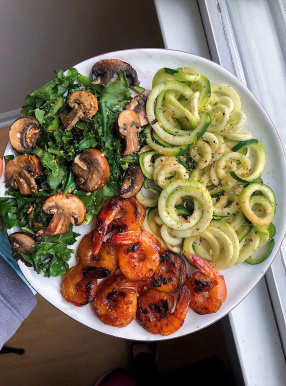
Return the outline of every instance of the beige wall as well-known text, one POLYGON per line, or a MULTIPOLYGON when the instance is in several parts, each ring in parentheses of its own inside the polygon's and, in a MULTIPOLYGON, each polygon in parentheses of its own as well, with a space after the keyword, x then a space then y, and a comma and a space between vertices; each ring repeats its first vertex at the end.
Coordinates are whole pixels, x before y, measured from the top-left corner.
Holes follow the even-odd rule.
POLYGON ((68 0, 49 0, 45 1, 27 0, 0 0, 0 114, 19 108, 23 105, 25 96, 33 91, 54 77, 54 69, 65 69, 93 56, 106 52, 120 49, 150 47, 164 47, 154 5, 152 0, 68 0))

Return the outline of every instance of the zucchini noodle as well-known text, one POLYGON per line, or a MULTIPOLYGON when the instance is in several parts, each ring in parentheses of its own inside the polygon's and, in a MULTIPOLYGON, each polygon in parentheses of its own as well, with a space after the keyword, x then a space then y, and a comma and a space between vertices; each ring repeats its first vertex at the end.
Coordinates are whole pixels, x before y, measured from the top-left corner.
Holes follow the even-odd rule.
POLYGON ((159 235, 157 231, 156 234, 150 227, 149 222, 150 224, 150 220, 148 220, 148 216, 150 213, 150 208, 147 212, 146 216, 142 225, 141 228, 146 231, 154 235, 156 238, 161 244, 163 248, 167 248, 167 247, 164 241, 160 236, 160 232, 159 235))
POLYGON ((230 225, 223 221, 212 221, 209 227, 203 232, 202 232, 197 236, 192 236, 185 239, 183 249, 185 256, 188 257, 190 253, 197 253, 212 263, 217 269, 221 270, 229 268, 237 262, 239 251, 239 242, 236 234, 230 225), (202 238, 208 242, 208 249, 204 248, 202 244, 202 238))
POLYGON ((255 225, 261 227, 270 225, 274 218, 276 205, 276 201, 275 196, 271 188, 265 185, 257 183, 252 183, 245 187, 240 194, 239 200, 241 208, 244 214, 250 222, 255 225), (258 209, 259 213, 255 213, 253 208, 255 204, 259 204, 262 209, 258 209), (260 193, 259 195, 255 195, 255 193, 260 193))
POLYGON ((144 206, 147 207, 153 207, 157 206, 159 197, 159 191, 157 194, 153 192, 154 193, 150 198, 150 196, 148 197, 146 193, 147 193, 145 189, 143 187, 136 195, 137 200, 144 206))
POLYGON ((147 144, 154 150, 160 154, 169 155, 175 155, 179 154, 187 149, 187 146, 184 145, 180 146, 173 146, 162 141, 161 142, 161 143, 157 141, 156 140, 152 134, 150 125, 149 127, 148 125, 145 130, 147 144))
POLYGON ((171 81, 167 80, 163 83, 159 84, 152 89, 147 100, 146 111, 148 120, 156 134, 165 142, 172 145, 181 145, 190 144, 198 140, 202 136, 209 126, 211 120, 209 114, 205 112, 201 114, 199 122, 193 114, 176 99, 173 93, 172 94, 168 93, 170 103, 170 97, 175 109, 182 113, 188 121, 189 126, 189 130, 181 130, 164 117, 164 109, 162 105, 164 95, 169 91, 174 91, 182 94, 185 100, 190 99, 193 93, 191 88, 179 81, 171 81))
POLYGON ((251 162, 249 158, 242 154, 237 152, 229 152, 225 154, 218 160, 216 168, 217 174, 219 178, 223 184, 230 182, 234 184, 236 182, 229 172, 233 171, 238 171, 240 175, 248 175, 251 168, 251 162))
POLYGON ((139 160, 146 181, 151 181, 155 188, 150 188, 146 182, 136 198, 147 208, 147 216, 142 229, 149 230, 161 242, 164 247, 185 255, 187 260, 190 253, 195 253, 207 260, 220 271, 245 261, 250 264, 256 264, 265 260, 273 248, 275 231, 273 223, 276 205, 275 195, 271 188, 263 184, 261 177, 265 167, 266 159, 264 147, 258 140, 252 138, 252 134, 246 127, 246 116, 242 109, 240 98, 236 90, 227 84, 219 83, 210 84, 209 80, 195 68, 179 68, 175 70, 162 67, 154 76, 152 89, 147 100, 146 111, 149 124, 145 129, 147 148, 141 150, 139 160), (258 258, 252 257, 259 249, 263 254, 258 258))
POLYGON ((234 110, 238 111, 241 110, 241 105, 240 98, 237 92, 230 86, 226 84, 220 83, 213 83, 215 84, 211 84, 211 92, 215 94, 217 94, 221 96, 226 96, 230 98, 233 102, 233 106, 234 110))
POLYGON ((192 233, 197 233, 205 229, 209 224, 212 218, 212 214, 213 210, 211 198, 209 192, 199 183, 192 180, 178 180, 178 181, 171 183, 166 187, 163 190, 160 195, 158 203, 158 211, 161 218, 164 223, 174 230, 185 231, 187 230, 192 233), (192 197, 194 200, 194 211, 184 222, 182 219, 176 212, 175 205, 185 196, 192 197))
POLYGON ((210 110, 210 114, 212 122, 208 130, 214 133, 220 134, 227 139, 238 141, 248 140, 252 138, 251 132, 247 130, 241 130, 246 122, 246 116, 242 110, 241 112, 241 104, 239 96, 233 88, 222 83, 211 84, 211 100, 214 101, 213 106, 210 110))
POLYGON ((218 135, 208 132, 207 132, 194 144, 190 145, 190 149, 189 152, 191 156, 197 164, 198 168, 202 169, 213 163, 222 157, 225 151, 225 144, 222 136, 218 135))
POLYGON ((208 170, 210 168, 200 169, 197 166, 191 173, 191 179, 193 179, 195 181, 199 182, 204 186, 206 187, 209 183, 209 179, 208 170))
POLYGON ((175 180, 182 179, 189 179, 189 175, 185 167, 179 163, 175 157, 164 157, 160 156, 155 162, 154 167, 153 178, 159 187, 163 189, 166 186, 171 182, 175 180))

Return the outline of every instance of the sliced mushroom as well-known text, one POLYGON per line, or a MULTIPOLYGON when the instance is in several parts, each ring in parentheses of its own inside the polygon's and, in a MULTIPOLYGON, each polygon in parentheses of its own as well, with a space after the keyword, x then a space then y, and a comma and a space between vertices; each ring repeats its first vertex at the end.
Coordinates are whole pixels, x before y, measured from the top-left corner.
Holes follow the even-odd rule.
POLYGON ((9 138, 12 146, 16 151, 21 152, 24 150, 30 150, 34 148, 38 139, 40 132, 39 127, 39 123, 37 119, 31 116, 25 116, 16 120, 11 126, 9 133, 9 138))
POLYGON ((117 122, 118 128, 118 133, 120 137, 125 138, 125 150, 124 155, 128 155, 139 151, 139 143, 138 134, 141 130, 140 121, 138 115, 132 110, 124 110, 119 114, 117 122))
POLYGON ((94 95, 87 91, 82 90, 78 90, 71 94, 68 102, 70 106, 73 110, 66 116, 64 114, 60 114, 60 118, 67 130, 71 130, 75 126, 79 119, 86 120, 94 116, 98 110, 98 103, 97 99, 94 95))
POLYGON ((94 64, 92 70, 92 74, 93 84, 97 84, 104 85, 108 83, 116 81, 118 77, 120 69, 121 70, 125 71, 128 80, 130 85, 139 85, 137 73, 135 69, 129 64, 123 61, 116 59, 112 59, 108 60, 102 60, 94 64))
POLYGON ((89 192, 101 189, 107 182, 109 178, 110 174, 109 164, 105 156, 99 151, 95 149, 87 149, 80 154, 76 156, 73 163, 72 168, 73 173, 77 176, 77 182, 79 189, 89 192))
POLYGON ((85 205, 83 203, 79 198, 73 195, 69 194, 60 193, 51 195, 44 203, 42 208, 45 212, 49 214, 53 214, 53 217, 49 224, 44 233, 40 231, 39 235, 43 236, 47 236, 59 234, 65 234, 68 230, 71 222, 74 225, 78 225, 82 224, 85 219, 86 211, 85 205))
POLYGON ((25 260, 22 256, 21 253, 28 254, 26 255, 30 255, 34 254, 33 247, 35 243, 35 239, 30 235, 26 233, 20 232, 15 232, 8 237, 13 253, 13 255, 16 260, 20 260, 24 262, 27 266, 33 266, 25 260))
POLYGON ((146 105, 148 97, 148 96, 150 92, 149 90, 144 90, 144 91, 135 96, 131 101, 126 107, 127 110, 133 110, 138 116, 139 117, 141 126, 145 126, 149 123, 147 118, 146 111, 146 105))
POLYGON ((41 170, 41 165, 39 159, 34 156, 30 155, 20 155, 7 163, 5 169, 5 175, 7 183, 15 190, 19 189, 20 193, 23 195, 30 195, 36 193, 38 190, 35 178, 39 177, 41 170))
POLYGON ((144 181, 144 176, 140 168, 136 166, 130 166, 125 172, 122 187, 121 185, 120 196, 123 198, 129 198, 135 196, 141 189, 143 185, 144 181))

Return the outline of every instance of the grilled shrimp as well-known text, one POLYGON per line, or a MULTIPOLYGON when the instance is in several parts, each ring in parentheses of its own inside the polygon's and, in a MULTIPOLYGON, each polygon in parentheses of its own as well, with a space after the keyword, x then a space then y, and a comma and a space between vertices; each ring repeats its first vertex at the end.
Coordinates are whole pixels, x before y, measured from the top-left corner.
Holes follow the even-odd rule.
POLYGON ((85 267, 81 265, 77 265, 70 268, 65 274, 61 286, 62 294, 65 300, 79 307, 87 304, 94 299, 97 286, 97 279, 100 277, 104 277, 104 272, 98 271, 100 270, 95 270, 91 267, 85 267))
POLYGON ((105 268, 106 272, 106 276, 113 274, 117 270, 118 266, 118 251, 119 247, 114 245, 110 245, 104 244, 101 247, 97 256, 93 256, 93 231, 84 236, 80 242, 77 251, 77 256, 80 264, 86 266, 98 267, 99 271, 105 268))
POLYGON ((106 202, 105 202, 97 216, 93 239, 93 253, 96 257, 107 233, 113 230, 119 232, 136 230, 141 227, 146 215, 145 209, 134 196, 125 200, 121 196, 117 196, 106 202))
POLYGON ((159 266, 160 258, 159 251, 160 253, 161 246, 157 239, 149 232, 141 230, 125 232, 114 235, 107 239, 106 244, 116 245, 120 245, 118 256, 119 267, 122 273, 129 279, 135 281, 146 280, 152 276, 159 266))
POLYGON ((224 277, 208 262, 195 254, 190 254, 189 259, 199 270, 191 275, 186 282, 186 284, 190 291, 190 308, 199 314, 203 315, 205 314, 216 313, 220 308, 226 299, 227 295, 227 291, 224 277))
POLYGON ((190 291, 186 286, 183 286, 179 293, 175 309, 172 313, 172 309, 174 304, 174 297, 167 293, 153 289, 149 289, 146 293, 138 298, 138 305, 136 317, 137 321, 144 329, 153 334, 158 334, 166 336, 174 333, 182 327, 188 311, 190 291))
POLYGON ((186 280, 187 273, 186 270, 186 264, 182 256, 170 250, 164 250, 164 252, 160 254, 160 264, 159 268, 155 273, 152 282, 153 287, 161 291, 172 293, 179 291, 179 290, 186 280))
POLYGON ((137 303, 137 288, 136 283, 133 283, 127 279, 121 274, 115 274, 105 279, 99 284, 95 299, 92 304, 98 318, 105 324, 117 327, 125 327, 133 321, 136 315, 137 303))

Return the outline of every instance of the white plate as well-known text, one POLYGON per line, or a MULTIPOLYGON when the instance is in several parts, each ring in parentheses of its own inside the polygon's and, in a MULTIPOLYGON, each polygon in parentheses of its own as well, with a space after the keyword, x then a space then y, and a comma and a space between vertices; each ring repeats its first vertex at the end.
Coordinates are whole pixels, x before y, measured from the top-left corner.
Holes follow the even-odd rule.
MULTIPOLYGON (((60 310, 81 323, 96 330, 113 336, 136 340, 160 340, 174 338, 195 332, 219 320, 231 311, 250 292, 263 276, 269 267, 278 251, 285 232, 286 206, 286 170, 281 141, 271 121, 259 103, 247 88, 235 77, 225 69, 211 61, 194 55, 182 52, 162 49, 135 49, 109 53, 98 56, 85 61, 75 66, 79 72, 87 76, 91 76, 91 70, 94 63, 103 59, 120 59, 129 63, 136 69, 142 87, 150 89, 153 76, 157 70, 163 67, 176 68, 184 66, 196 68, 210 79, 211 83, 218 82, 224 82, 235 88, 239 94, 242 102, 242 109, 247 115, 247 125, 253 134, 253 138, 260 140, 265 148, 267 156, 267 162, 263 177, 264 183, 271 186, 276 194, 277 202, 277 209, 274 222, 277 230, 275 247, 270 257, 264 262, 258 265, 240 264, 222 272, 225 278, 228 294, 226 301, 218 312, 214 314, 201 316, 190 310, 182 328, 172 335, 165 337, 148 333, 134 320, 129 326, 120 329, 105 325, 97 319, 90 305, 79 308, 67 303, 61 296, 60 287, 62 278, 45 278, 20 262, 20 267, 27 280, 38 293, 60 310)), ((88 225, 74 228, 83 236, 92 229, 88 225)), ((4 196, 3 175, 0 181, 0 195, 4 196)), ((14 152, 9 143, 4 154, 10 154, 14 152)), ((76 264, 76 258, 73 256, 69 263, 70 267, 76 264)), ((74 247, 75 251, 82 237, 80 236, 74 247)))

